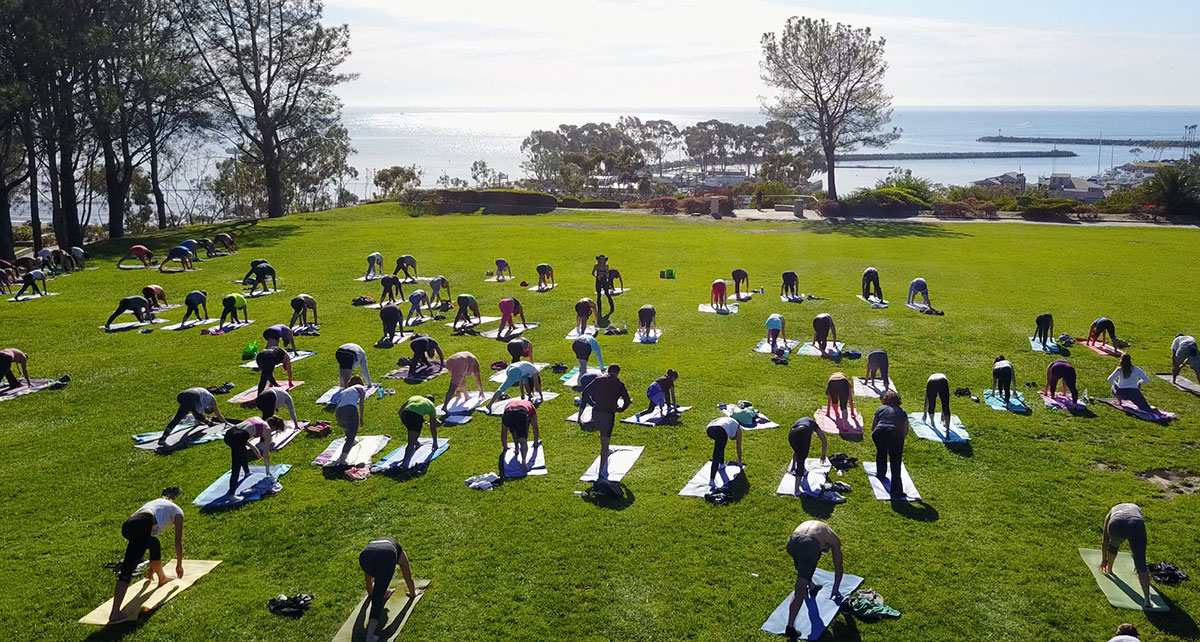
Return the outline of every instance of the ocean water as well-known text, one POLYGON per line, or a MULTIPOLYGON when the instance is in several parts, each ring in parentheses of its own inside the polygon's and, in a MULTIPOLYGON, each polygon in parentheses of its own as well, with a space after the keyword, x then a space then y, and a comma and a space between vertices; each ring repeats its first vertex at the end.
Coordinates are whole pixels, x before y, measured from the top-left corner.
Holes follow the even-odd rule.
MULTIPOLYGON (((754 125, 763 123, 766 117, 754 110, 703 111, 675 110, 650 112, 633 109, 607 111, 431 109, 427 108, 346 108, 344 119, 357 152, 351 163, 366 177, 381 167, 415 164, 425 169, 424 183, 431 186, 442 172, 469 180, 471 162, 483 159, 494 169, 515 178, 522 177, 520 143, 533 129, 554 129, 560 124, 582 124, 588 122, 615 122, 622 115, 637 115, 644 120, 665 118, 682 127, 711 118, 754 125)), ((1054 145, 981 143, 974 139, 985 135, 1042 136, 1089 138, 1182 138, 1185 126, 1200 123, 1200 108, 1114 109, 1046 108, 896 108, 891 124, 902 129, 902 137, 887 150, 901 152, 1049 150, 1054 145)), ((889 161, 859 163, 873 168, 844 167, 837 171, 839 192, 873 184, 896 166, 911 169, 915 174, 944 184, 961 184, 1010 171, 1023 171, 1030 182, 1053 172, 1068 172, 1077 176, 1091 176, 1111 166, 1136 160, 1127 147, 1104 146, 1058 146, 1080 154, 1075 158, 889 161)), ((1164 157, 1180 157, 1182 149, 1166 150, 1164 157)), ((360 193, 368 188, 365 179, 355 185, 360 193)), ((1142 158, 1149 159, 1152 153, 1148 149, 1142 158)))

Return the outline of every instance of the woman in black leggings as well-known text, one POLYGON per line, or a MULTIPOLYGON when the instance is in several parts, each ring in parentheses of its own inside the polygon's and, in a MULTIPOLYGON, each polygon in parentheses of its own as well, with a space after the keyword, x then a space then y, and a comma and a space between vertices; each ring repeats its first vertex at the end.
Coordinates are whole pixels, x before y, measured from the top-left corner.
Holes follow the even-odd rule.
POLYGON ((993 393, 999 393, 1003 398, 1006 406, 1008 406, 1011 398, 1013 383, 1015 379, 1015 370, 1012 364, 1002 355, 995 357, 993 368, 993 380, 992 389, 993 393))
POLYGON ((882 302, 883 298, 878 271, 873 267, 867 267, 862 274, 862 298, 869 299, 873 296, 882 302))
POLYGON ((950 399, 950 389, 946 375, 941 373, 935 373, 928 378, 925 392, 923 422, 930 425, 930 415, 935 415, 936 405, 939 399, 942 405, 944 425, 948 430, 951 422, 950 399))
POLYGON ((725 449, 729 439, 736 439, 737 458, 740 467, 743 461, 742 450, 743 428, 733 417, 719 417, 709 423, 706 432, 708 436, 714 440, 714 448, 710 471, 710 487, 715 487, 717 474, 721 467, 725 462, 725 449))
POLYGON ((785 296, 789 298, 795 298, 799 296, 798 289, 798 276, 795 271, 789 270, 782 273, 781 296, 785 296))
POLYGON ((278 346, 262 349, 256 356, 256 364, 260 372, 260 378, 256 394, 262 394, 268 383, 273 387, 279 387, 273 373, 276 366, 283 365, 288 377, 288 388, 293 387, 293 378, 291 358, 286 350, 278 346))
POLYGON ((112 323, 118 316, 127 311, 132 312, 135 316, 138 323, 143 323, 154 319, 151 302, 146 298, 142 296, 131 296, 121 299, 116 310, 108 319, 105 325, 105 330, 109 329, 112 323))
POLYGON ((606 295, 610 308, 610 314, 615 311, 615 307, 611 293, 612 281, 606 255, 600 255, 596 257, 596 263, 592 271, 595 281, 597 312, 598 316, 602 314, 602 308, 603 302, 601 297, 606 295))
POLYGON ((872 440, 876 447, 876 477, 882 480, 886 478, 890 458, 890 492, 893 497, 904 497, 902 475, 902 461, 904 445, 909 428, 908 416, 901 407, 901 401, 897 392, 888 390, 883 396, 881 406, 876 410, 872 424, 872 440))
POLYGON ((385 275, 381 280, 381 284, 383 289, 380 299, 381 305, 385 300, 391 303, 395 303, 398 295, 402 300, 404 296, 400 278, 393 275, 385 275))
POLYGON ((1052 340, 1054 325, 1054 320, 1052 314, 1048 313, 1038 314, 1035 320, 1036 326, 1034 339, 1040 342, 1044 351, 1047 347, 1047 343, 1052 340))
POLYGON ((873 386, 876 379, 878 378, 883 382, 883 386, 885 390, 890 387, 889 370, 889 360, 886 351, 878 349, 868 353, 866 364, 866 375, 865 380, 868 386, 873 386))
POLYGON ((127 540, 125 555, 119 567, 109 623, 116 623, 135 618, 136 613, 131 616, 121 612, 124 598, 136 568, 148 551, 150 562, 147 577, 155 576, 160 586, 182 576, 184 572, 182 539, 183 535, 183 511, 172 501, 181 493, 179 488, 168 488, 163 491, 162 497, 146 503, 123 523, 120 534, 127 540), (168 578, 163 571, 161 557, 161 545, 157 537, 173 527, 176 568, 176 578, 168 578))
POLYGON ((1097 319, 1091 324, 1086 342, 1090 345, 1094 345, 1096 340, 1100 340, 1103 346, 1111 342, 1115 348, 1117 339, 1115 332, 1115 324, 1109 318, 1102 317, 1097 319))
POLYGON ((413 357, 409 367, 409 375, 413 376, 417 374, 419 370, 430 367, 432 365, 429 359, 435 352, 438 356, 441 367, 445 368, 445 358, 441 348, 437 341, 427 335, 418 334, 409 342, 413 353, 413 357))
POLYGON ((821 453, 820 460, 823 465, 827 460, 827 440, 824 433, 818 429, 816 422, 812 418, 804 417, 795 422, 788 433, 787 438, 793 452, 791 471, 795 479, 793 494, 799 496, 802 482, 806 474, 805 460, 810 449, 812 436, 816 433, 821 443, 821 453))
POLYGON ((1056 393, 1059 382, 1061 382, 1065 393, 1069 389, 1071 395, 1073 404, 1077 404, 1078 400, 1078 393, 1076 385, 1077 376, 1073 365, 1066 361, 1062 360, 1057 360, 1048 367, 1047 374, 1047 382, 1045 393, 1052 398, 1056 393))
POLYGON ((748 293, 749 291, 748 273, 743 269, 739 268, 733 270, 731 274, 735 290, 735 301, 741 301, 741 288, 744 284, 748 293))
POLYGON ((407 587, 407 597, 414 598, 422 593, 416 587, 412 577, 408 559, 400 545, 394 539, 385 537, 371 541, 360 553, 359 560, 371 606, 366 629, 366 641, 373 642, 378 639, 376 632, 379 626, 385 604, 394 591, 389 588, 396 567, 399 566, 407 587))
POLYGON ((384 335, 380 342, 394 343, 397 331, 397 327, 401 337, 403 337, 404 329, 403 315, 399 306, 394 303, 390 303, 381 305, 379 314, 382 323, 384 335))

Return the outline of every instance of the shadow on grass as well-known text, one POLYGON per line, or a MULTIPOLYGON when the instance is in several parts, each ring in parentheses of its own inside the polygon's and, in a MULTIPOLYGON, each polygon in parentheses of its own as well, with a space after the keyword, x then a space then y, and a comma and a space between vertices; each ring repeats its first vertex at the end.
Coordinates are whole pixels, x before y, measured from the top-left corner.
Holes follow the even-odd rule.
POLYGON ((965 238, 971 235, 938 223, 924 223, 880 221, 857 219, 829 219, 822 222, 810 225, 807 229, 815 234, 840 234, 861 238, 891 238, 910 237, 933 238, 965 238))
POLYGON ((629 507, 634 503, 635 499, 633 492, 624 483, 620 483, 622 495, 619 497, 590 495, 584 495, 583 500, 599 508, 617 511, 622 511, 629 507))
POLYGON ((835 504, 817 499, 808 495, 800 495, 802 509, 807 514, 819 519, 827 519, 833 515, 835 504))
POLYGON ((92 259, 118 259, 125 255, 130 247, 138 244, 146 246, 157 256, 165 256, 167 250, 178 245, 181 240, 192 238, 210 238, 222 232, 230 234, 236 244, 243 247, 250 246, 264 248, 276 245, 285 239, 300 233, 303 228, 298 224, 284 224, 259 226, 257 221, 237 221, 225 223, 177 228, 169 228, 147 236, 112 239, 90 245, 87 249, 92 259))
POLYGON ((841 642, 858 642, 862 640, 861 635, 857 627, 857 622, 851 614, 847 610, 842 610, 840 618, 835 617, 826 631, 819 639, 824 640, 832 639, 841 642))
POLYGON ((85 642, 103 642, 123 639, 128 636, 137 632, 145 625, 146 625, 158 610, 153 610, 141 614, 137 620, 106 626, 84 638, 85 642))
POLYGON ((1185 639, 1195 639, 1200 638, 1200 630, 1192 617, 1175 602, 1164 595, 1163 598, 1170 610, 1166 612, 1145 612, 1147 619, 1152 626, 1169 635, 1185 639))
POLYGON ((892 501, 890 503, 893 511, 902 516, 915 521, 926 522, 933 522, 938 520, 940 516, 937 510, 932 506, 923 501, 914 502, 892 501))
POLYGON ((945 444, 948 451, 961 457, 969 458, 973 456, 973 448, 970 441, 962 441, 960 442, 948 442, 945 444))

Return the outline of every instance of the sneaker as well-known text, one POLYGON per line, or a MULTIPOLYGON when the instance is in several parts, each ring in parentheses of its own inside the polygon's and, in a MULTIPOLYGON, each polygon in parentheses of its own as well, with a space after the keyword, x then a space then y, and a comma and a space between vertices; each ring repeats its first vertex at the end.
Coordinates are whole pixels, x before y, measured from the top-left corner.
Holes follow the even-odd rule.
POLYGON ((847 501, 845 497, 836 491, 830 489, 824 491, 820 494, 819 499, 825 501, 836 504, 842 504, 847 501))

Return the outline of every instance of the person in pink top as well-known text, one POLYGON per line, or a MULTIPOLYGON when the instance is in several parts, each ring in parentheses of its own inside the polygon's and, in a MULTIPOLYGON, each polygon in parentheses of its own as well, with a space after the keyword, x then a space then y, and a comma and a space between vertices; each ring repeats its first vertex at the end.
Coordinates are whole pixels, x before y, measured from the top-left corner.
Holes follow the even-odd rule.
POLYGON ((516 298, 505 298, 500 301, 498 306, 502 316, 498 330, 498 336, 502 337, 506 335, 506 329, 516 332, 514 315, 519 315, 521 319, 523 327, 528 328, 525 317, 522 304, 516 298))

